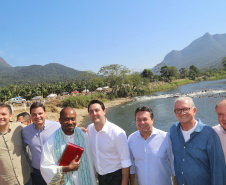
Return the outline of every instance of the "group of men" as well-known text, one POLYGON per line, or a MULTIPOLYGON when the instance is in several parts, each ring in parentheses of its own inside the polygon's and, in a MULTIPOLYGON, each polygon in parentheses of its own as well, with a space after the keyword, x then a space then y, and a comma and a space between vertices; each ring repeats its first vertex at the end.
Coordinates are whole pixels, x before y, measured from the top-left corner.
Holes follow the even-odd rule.
POLYGON ((76 117, 76 113, 74 109, 70 107, 63 108, 60 113, 59 122, 46 120, 46 111, 44 106, 40 103, 35 103, 31 105, 30 112, 32 123, 25 127, 21 124, 17 123, 11 123, 10 120, 12 113, 10 106, 4 104, 0 104, 0 133, 1 137, 0 170, 0 184, 6 185, 11 184, 25 184, 30 185, 32 180, 33 185, 59 184, 96 185, 95 171, 97 174, 98 181, 100 185, 127 185, 130 178, 130 185, 135 185, 135 174, 137 174, 139 185, 168 185, 173 184, 186 185, 226 185, 226 100, 220 101, 216 106, 219 124, 214 129, 202 123, 201 120, 194 118, 197 110, 192 99, 188 97, 180 97, 175 100, 174 108, 174 112, 179 122, 171 126, 170 134, 153 127, 154 119, 153 111, 150 107, 144 106, 138 107, 135 111, 135 116, 137 131, 133 133, 127 138, 125 131, 118 126, 107 120, 106 115, 106 110, 104 104, 98 100, 92 100, 88 106, 88 111, 92 124, 89 125, 86 133, 77 127, 76 117), (77 160, 77 156, 66 166, 59 166, 59 161, 66 147, 69 142, 85 148, 80 160, 77 160), (31 169, 25 149, 28 145, 31 155, 31 169))

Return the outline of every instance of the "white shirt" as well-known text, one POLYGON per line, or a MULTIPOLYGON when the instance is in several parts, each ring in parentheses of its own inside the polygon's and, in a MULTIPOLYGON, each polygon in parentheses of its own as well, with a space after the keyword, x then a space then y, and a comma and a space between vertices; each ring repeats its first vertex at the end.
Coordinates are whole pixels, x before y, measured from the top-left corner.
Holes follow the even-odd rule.
POLYGON ((152 134, 145 140, 141 135, 139 131, 137 131, 131 134, 128 139, 129 148, 131 153, 132 165, 130 169, 130 174, 137 174, 138 178, 139 185, 172 185, 171 172, 175 175, 174 166, 174 158, 172 150, 171 141, 169 135, 165 132, 160 130, 153 127, 152 134))
POLYGON ((98 133, 95 128, 94 123, 90 124, 87 129, 88 131, 93 158, 95 167, 98 174, 103 175, 116 171, 122 168, 126 168, 131 166, 131 162, 130 157, 127 141, 127 139, 125 131, 116 125, 106 120, 106 123, 105 123, 103 128, 98 133))
POLYGON ((185 141, 186 143, 190 138, 190 136, 194 131, 198 123, 196 119, 196 123, 194 127, 187 131, 183 130, 182 127, 180 127, 185 141))
MULTIPOLYGON (((41 173, 43 177, 48 185, 57 172, 58 165, 54 159, 54 134, 50 136, 44 145, 41 157, 40 167, 41 173)), ((73 171, 72 175, 73 179, 74 185, 80 185, 80 182, 78 176, 78 171, 73 171)), ((94 174, 94 170, 92 166, 88 166, 90 167, 91 176, 93 184, 96 185, 96 182, 94 174)), ((65 139, 69 142, 74 143, 74 139, 75 135, 74 134, 70 136, 66 135, 65 134, 65 139)), ((84 134, 84 138, 87 145, 88 145, 87 149, 89 150, 89 140, 87 134, 84 134)), ((88 151, 87 154, 89 162, 89 164, 93 164, 90 155, 91 151, 88 151)))

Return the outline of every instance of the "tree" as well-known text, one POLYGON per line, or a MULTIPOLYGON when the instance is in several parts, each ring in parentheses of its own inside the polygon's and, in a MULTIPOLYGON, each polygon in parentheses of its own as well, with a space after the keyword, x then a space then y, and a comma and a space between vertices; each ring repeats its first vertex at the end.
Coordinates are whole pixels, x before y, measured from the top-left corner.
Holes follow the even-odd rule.
POLYGON ((177 80, 178 76, 178 69, 174 66, 172 66, 168 68, 168 77, 171 79, 176 78, 177 80))
POLYGON ((162 78, 163 76, 163 81, 168 81, 168 70, 170 68, 166 65, 165 65, 161 67, 160 72, 162 78))
POLYGON ((192 65, 189 67, 189 77, 193 80, 194 80, 198 77, 199 77, 201 72, 196 66, 192 65))
MULTIPOLYGON (((93 85, 93 80, 91 80, 97 77, 96 73, 95 73, 91 71, 85 71, 83 72, 79 75, 80 80, 81 78, 82 87, 81 85, 81 90, 88 89, 93 85)), ((87 95, 87 92, 86 93, 87 95)))
POLYGON ((180 69, 179 68, 180 78, 186 78, 188 75, 188 69, 186 67, 184 67, 180 69))
POLYGON ((147 78, 151 81, 153 81, 153 79, 154 75, 152 71, 148 69, 144 69, 144 70, 141 74, 142 77, 147 78))
POLYGON ((111 87, 114 86, 118 86, 116 85, 121 86, 123 84, 123 80, 126 75, 130 73, 130 70, 126 67, 121 65, 115 64, 111 64, 113 65, 105 66, 101 67, 98 73, 98 74, 108 78, 108 82, 109 82, 111 87))
POLYGON ((222 64, 224 68, 225 71, 226 69, 226 57, 223 57, 222 62, 222 64))
POLYGON ((178 71, 176 67, 174 66, 168 67, 167 65, 163 65, 165 66, 161 67, 160 74, 161 72, 161 76, 162 76, 164 81, 172 81, 173 78, 178 78, 178 71))

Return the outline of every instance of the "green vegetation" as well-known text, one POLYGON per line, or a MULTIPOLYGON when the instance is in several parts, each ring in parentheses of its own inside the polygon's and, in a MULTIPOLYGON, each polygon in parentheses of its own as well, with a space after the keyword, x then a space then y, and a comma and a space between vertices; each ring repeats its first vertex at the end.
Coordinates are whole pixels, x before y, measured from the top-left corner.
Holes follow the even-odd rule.
POLYGON ((41 96, 44 98, 52 93, 59 95, 64 92, 71 92, 75 90, 81 91, 77 96, 69 96, 61 101, 61 106, 69 106, 78 108, 87 106, 89 101, 93 99, 101 99, 102 101, 111 100, 116 98, 129 97, 148 95, 171 88, 203 80, 214 80, 226 78, 226 68, 224 64, 226 63, 226 56, 221 60, 224 68, 211 70, 201 71, 195 66, 191 65, 189 69, 185 68, 178 69, 173 66, 169 67, 166 65, 160 68, 160 75, 154 75, 150 69, 146 69, 141 73, 132 73, 124 66, 115 64, 102 67, 98 74, 87 71, 79 74, 75 81, 65 81, 54 83, 42 83, 34 85, 14 85, 12 84, 7 87, 0 88, 0 95, 1 101, 6 102, 12 97, 21 96, 28 100, 35 96, 41 96), (96 88, 106 86, 107 88, 101 92, 97 92, 96 88), (85 89, 89 89, 89 93, 80 93, 85 89))
POLYGON ((94 99, 102 99, 100 100, 105 101, 107 100, 107 96, 105 94, 99 93, 98 94, 94 94, 90 96, 70 96, 62 100, 62 106, 64 107, 69 106, 74 108, 78 108, 87 107, 90 101, 94 99))

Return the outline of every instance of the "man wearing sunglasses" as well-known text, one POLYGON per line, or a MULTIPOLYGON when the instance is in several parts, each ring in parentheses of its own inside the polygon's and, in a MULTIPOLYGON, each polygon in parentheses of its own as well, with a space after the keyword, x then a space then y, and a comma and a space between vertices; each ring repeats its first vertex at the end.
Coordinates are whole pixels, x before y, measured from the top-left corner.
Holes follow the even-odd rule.
POLYGON ((170 135, 172 142, 172 148, 174 155, 174 166, 178 184, 191 185, 226 185, 226 176, 225 161, 223 152, 219 137, 215 131, 209 126, 202 123, 200 119, 196 119, 195 116, 197 109, 194 104, 193 100, 189 97, 180 97, 175 100, 174 112, 179 122, 173 125, 170 130, 170 135))

